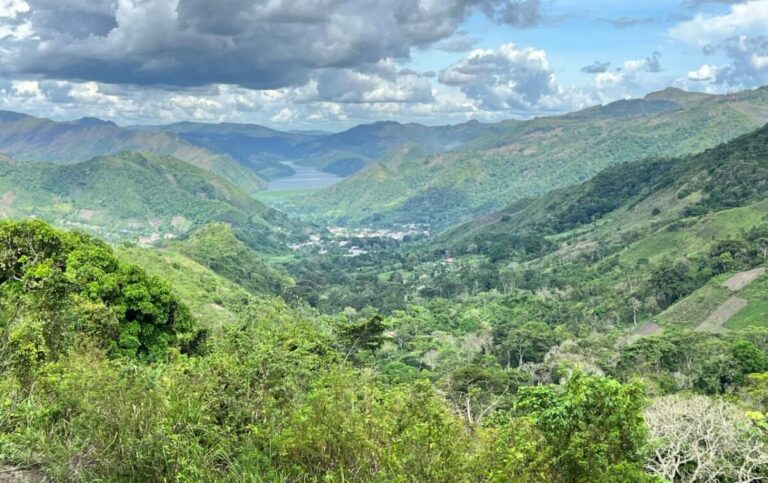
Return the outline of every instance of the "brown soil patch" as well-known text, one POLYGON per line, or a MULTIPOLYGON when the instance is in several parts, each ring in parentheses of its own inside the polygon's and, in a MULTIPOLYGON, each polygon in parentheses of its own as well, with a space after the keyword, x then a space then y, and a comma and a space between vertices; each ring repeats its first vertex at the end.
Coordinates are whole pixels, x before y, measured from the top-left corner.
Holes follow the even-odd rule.
POLYGON ((27 468, 21 468, 9 466, 4 466, 0 465, 0 482, 7 483, 43 483, 49 481, 45 475, 35 470, 27 468))
POLYGON ((703 322, 694 330, 698 332, 722 332, 724 324, 739 312, 747 306, 747 300, 736 297, 732 297, 722 304, 703 322))
POLYGON ((94 210, 86 209, 82 209, 78 211, 78 216, 84 220, 89 221, 93 218, 96 213, 96 211, 94 210))
POLYGON ((640 338, 647 337, 659 334, 663 332, 663 328, 657 324, 653 322, 648 322, 636 329, 630 334, 626 336, 621 338, 618 344, 621 345, 627 345, 631 344, 635 342, 640 338))
POLYGON ((16 199, 16 195, 11 191, 4 193, 3 195, 0 199, 0 204, 2 204, 6 206, 12 206, 16 199))
POLYGON ((766 267, 761 267, 755 269, 739 273, 733 276, 725 282, 724 282, 722 286, 736 292, 741 290, 746 287, 766 272, 766 267))

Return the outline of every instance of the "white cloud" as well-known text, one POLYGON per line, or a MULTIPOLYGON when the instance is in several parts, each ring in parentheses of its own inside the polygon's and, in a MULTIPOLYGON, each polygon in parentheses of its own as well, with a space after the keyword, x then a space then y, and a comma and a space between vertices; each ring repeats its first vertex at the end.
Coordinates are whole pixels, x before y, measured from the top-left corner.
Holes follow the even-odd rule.
MULTIPOLYGON (((765 84, 768 80, 768 0, 751 0, 732 5, 727 13, 719 15, 711 15, 698 14, 693 19, 679 23, 669 31, 671 37, 682 42, 701 48, 703 53, 708 55, 720 52, 728 58, 728 63, 720 66, 710 66, 711 82, 720 86, 722 90, 749 88, 765 84)), ((689 73, 689 80, 696 80, 697 74, 692 77, 689 73)))
POLYGON ((446 86, 458 87, 466 96, 477 101, 482 108, 490 111, 501 110, 535 110, 541 108, 548 97, 561 97, 563 93, 550 66, 544 50, 527 47, 522 48, 510 43, 499 46, 498 50, 486 49, 477 49, 470 52, 466 57, 439 73, 439 81, 446 86))
POLYGON ((748 35, 762 35, 768 32, 768 0, 751 0, 746 2, 732 5, 728 13, 721 15, 708 15, 700 13, 690 20, 682 22, 671 29, 669 34, 674 38, 690 44, 705 47, 719 43, 730 38, 748 35))
POLYGON ((716 79, 718 67, 717 66, 705 64, 703 64, 698 70, 694 71, 688 72, 687 79, 693 81, 698 82, 713 81, 716 79))

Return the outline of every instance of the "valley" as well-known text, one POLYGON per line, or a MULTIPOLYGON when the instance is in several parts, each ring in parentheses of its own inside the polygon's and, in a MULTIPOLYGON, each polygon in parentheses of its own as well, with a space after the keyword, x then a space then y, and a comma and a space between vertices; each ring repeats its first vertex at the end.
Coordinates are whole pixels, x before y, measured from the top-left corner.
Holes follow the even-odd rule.
MULTIPOLYGON (((72 479, 72 460, 85 479, 249 480, 267 473, 273 481, 294 481, 322 475, 329 481, 397 481, 405 473, 421 481, 505 481, 624 481, 664 481, 653 468, 664 460, 647 448, 677 451, 653 418, 670 416, 669 398, 723 405, 734 420, 707 431, 734 432, 758 452, 750 474, 759 481, 768 471, 765 376, 768 372, 768 280, 765 275, 768 241, 768 99, 763 89, 718 97, 669 90, 561 116, 524 121, 432 127, 387 123, 364 126, 340 133, 282 133, 257 126, 188 124, 130 128, 136 133, 173 133, 261 178, 257 193, 244 190, 242 181, 170 153, 124 150, 80 160, 23 159, 17 149, 0 161, 0 355, 0 430, 0 463, 23 474, 25 465, 53 478, 72 479), (361 148, 369 135, 380 141, 357 154, 371 157, 364 163, 325 164, 343 151, 361 148), (444 145, 449 134, 462 142, 444 145)), ((690 478, 690 466, 676 467, 680 479, 690 478)))

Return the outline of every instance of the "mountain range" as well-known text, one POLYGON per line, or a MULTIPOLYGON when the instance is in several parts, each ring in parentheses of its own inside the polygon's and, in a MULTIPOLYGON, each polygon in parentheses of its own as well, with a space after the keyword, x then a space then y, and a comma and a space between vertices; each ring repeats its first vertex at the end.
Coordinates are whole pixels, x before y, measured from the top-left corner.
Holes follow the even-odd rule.
POLYGON ((768 121, 768 89, 762 88, 723 96, 712 96, 671 89, 651 94, 643 99, 625 100, 561 116, 539 118, 528 121, 508 121, 493 125, 493 132, 480 136, 458 148, 427 156, 407 144, 345 180, 299 202, 299 210, 312 213, 320 217, 354 223, 428 223, 438 227, 444 227, 501 208, 511 202, 586 180, 608 166, 652 156, 678 156, 702 151, 762 126, 768 121))

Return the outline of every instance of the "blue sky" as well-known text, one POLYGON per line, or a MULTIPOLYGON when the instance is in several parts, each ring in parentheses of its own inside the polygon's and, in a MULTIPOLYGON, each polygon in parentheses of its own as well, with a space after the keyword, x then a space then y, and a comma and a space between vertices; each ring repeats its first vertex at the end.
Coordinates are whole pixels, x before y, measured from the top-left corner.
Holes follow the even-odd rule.
POLYGON ((768 0, 661 0, 627 1, 587 0, 191 0, 0 0, 0 107, 63 120, 92 115, 125 124, 164 123, 185 120, 258 123, 281 129, 342 129, 355 124, 383 120, 437 124, 470 120, 492 121, 566 112, 623 98, 636 97, 670 86, 719 94, 768 84, 768 0))

